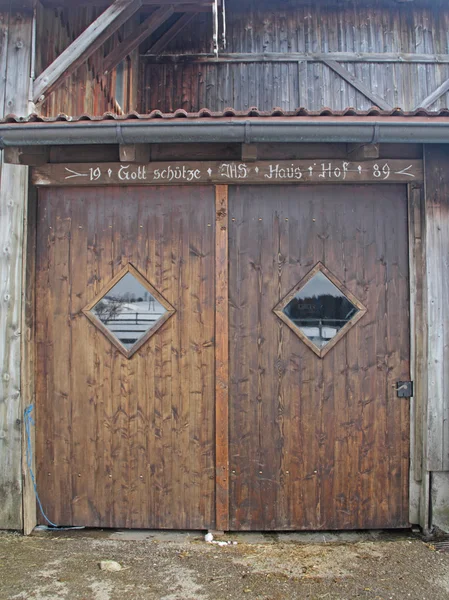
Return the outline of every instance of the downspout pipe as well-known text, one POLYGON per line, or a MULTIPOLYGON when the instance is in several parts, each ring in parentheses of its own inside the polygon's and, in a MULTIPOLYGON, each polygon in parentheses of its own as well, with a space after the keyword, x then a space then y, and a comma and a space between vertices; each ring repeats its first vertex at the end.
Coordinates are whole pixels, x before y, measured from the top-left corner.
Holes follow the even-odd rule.
POLYGON ((284 142, 297 143, 305 142, 380 143, 449 143, 449 119, 407 120, 399 121, 383 120, 379 121, 333 120, 297 120, 292 118, 275 120, 224 119, 214 120, 162 119, 118 121, 97 121, 18 123, 0 123, 0 148, 19 146, 94 144, 178 143, 280 143, 284 142))

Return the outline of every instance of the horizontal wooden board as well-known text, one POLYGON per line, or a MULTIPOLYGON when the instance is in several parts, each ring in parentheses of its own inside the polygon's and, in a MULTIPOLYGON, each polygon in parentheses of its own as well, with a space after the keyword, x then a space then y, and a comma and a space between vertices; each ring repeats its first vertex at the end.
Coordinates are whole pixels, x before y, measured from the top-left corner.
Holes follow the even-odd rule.
POLYGON ((242 184, 323 183, 407 183, 421 181, 423 177, 422 161, 418 160, 388 160, 358 161, 354 162, 328 159, 310 160, 304 161, 257 161, 249 164, 242 162, 171 162, 140 164, 118 163, 83 164, 49 164, 33 169, 33 184, 39 186, 145 185, 225 184, 236 183, 242 184))

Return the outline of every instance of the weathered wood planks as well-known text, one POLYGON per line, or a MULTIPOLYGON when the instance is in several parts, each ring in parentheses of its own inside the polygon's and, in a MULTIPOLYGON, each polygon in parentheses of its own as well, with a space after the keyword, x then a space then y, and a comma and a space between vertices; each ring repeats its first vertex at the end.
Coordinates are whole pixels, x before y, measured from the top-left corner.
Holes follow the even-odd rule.
MULTIPOLYGON (((22 305, 24 222, 26 215, 28 180, 28 168, 21 166, 5 164, 1 156, 0 196, 0 237, 2 250, 0 254, 0 454, 0 529, 21 529, 23 525, 22 496, 22 439, 23 409, 26 404, 32 402, 32 397, 22 397, 21 361, 22 349, 22 305)), ((11 10, 11 15, 0 12, 0 113, 13 112, 22 116, 28 113, 28 100, 32 28, 32 12, 11 10)), ((27 529, 32 528, 34 510, 31 485, 24 464, 25 501, 31 512, 27 521, 27 529)))
POLYGON ((425 150, 426 178, 425 186, 426 192, 426 249, 428 344, 427 376, 428 380, 427 401, 427 471, 449 471, 449 380, 447 375, 449 371, 448 339, 449 331, 449 284, 448 269, 449 237, 449 181, 447 168, 449 157, 449 151, 446 145, 426 145, 425 150))
POLYGON ((105 58, 103 68, 105 74, 111 71, 128 55, 132 53, 140 44, 151 36, 163 23, 169 19, 174 12, 174 5, 170 5, 160 7, 153 13, 142 23, 135 28, 126 39, 114 48, 105 58))
POLYGON ((306 183, 324 184, 329 183, 407 183, 422 180, 422 163, 418 160, 378 159, 380 160, 354 162, 323 158, 315 160, 301 161, 253 161, 245 163, 241 162, 172 162, 141 164, 107 163, 87 164, 83 163, 67 164, 49 164, 33 169, 32 181, 35 186, 63 186, 128 185, 169 185, 249 183, 269 184, 306 183))
POLYGON ((395 381, 409 377, 409 313, 407 200, 404 185, 381 188, 354 185, 349 195, 343 187, 320 188, 316 186, 279 188, 231 186, 229 202, 230 400, 230 528, 247 530, 346 529, 407 526, 408 522, 409 450, 409 400, 396 398, 395 381), (273 313, 273 308, 321 261, 367 309, 365 316, 321 360, 273 313))
POLYGON ((322 110, 325 106, 338 111, 351 106, 359 110, 368 110, 373 104, 387 109, 399 107, 405 110, 413 110, 431 102, 431 111, 446 108, 449 100, 446 82, 449 77, 449 46, 446 33, 449 27, 449 9, 442 4, 430 10, 421 3, 392 4, 385 10, 358 3, 353 6, 341 2, 332 7, 313 5, 301 6, 297 3, 283 3, 273 10, 268 2, 229 0, 227 4, 227 47, 216 57, 211 53, 210 17, 202 14, 172 42, 163 55, 155 53, 144 58, 143 112, 158 109, 164 111, 190 107, 193 112, 205 107, 217 111, 231 107, 243 111, 253 107, 266 111, 278 107, 290 111, 302 106, 310 110, 322 110), (167 80, 173 81, 168 101, 158 98, 158 91, 165 86, 167 80), (189 79, 189 87, 195 91, 195 97, 183 97, 180 82, 189 79), (330 71, 323 61, 331 61, 335 69, 330 71), (426 35, 422 35, 422 22, 426 23, 426 35))
POLYGON ((99 48, 104 44, 106 40, 140 8, 142 0, 115 0, 113 4, 109 7, 76 38, 40 75, 34 83, 33 98, 35 103, 43 100, 46 94, 50 93, 61 81, 69 76, 79 67, 99 48))
POLYGON ((45 189, 39 191, 36 313, 37 329, 37 430, 38 486, 44 506, 54 523, 108 527, 195 529, 215 529, 215 340, 215 200, 213 187, 192 188, 95 188, 45 189), (129 360, 83 314, 84 308, 130 263, 177 311, 129 360))

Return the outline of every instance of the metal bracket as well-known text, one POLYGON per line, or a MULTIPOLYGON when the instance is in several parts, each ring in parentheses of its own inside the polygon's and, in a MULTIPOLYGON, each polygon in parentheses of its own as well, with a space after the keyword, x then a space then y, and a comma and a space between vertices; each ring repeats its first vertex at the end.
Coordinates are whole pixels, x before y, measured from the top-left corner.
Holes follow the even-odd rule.
POLYGON ((402 398, 409 398, 413 396, 413 382, 411 381, 398 381, 396 384, 397 397, 402 398))

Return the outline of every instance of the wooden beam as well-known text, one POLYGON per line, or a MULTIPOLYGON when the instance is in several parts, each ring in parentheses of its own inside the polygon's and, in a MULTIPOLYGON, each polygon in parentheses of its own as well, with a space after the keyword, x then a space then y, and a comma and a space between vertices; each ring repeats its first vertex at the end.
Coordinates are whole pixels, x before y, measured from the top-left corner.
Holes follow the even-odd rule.
POLYGON ((40 166, 49 162, 50 153, 48 146, 37 146, 31 147, 8 147, 4 149, 4 162, 8 164, 24 165, 29 166, 40 166))
POLYGON ((229 383, 229 328, 228 285, 228 185, 217 185, 216 189, 216 305, 215 319, 215 379, 216 383, 215 400, 215 424, 216 446, 215 450, 216 462, 216 529, 225 531, 229 530, 229 383))
POLYGON ((150 144, 128 144, 126 145, 120 145, 119 147, 120 161, 130 163, 148 163, 150 159, 150 144))
POLYGON ((374 103, 378 107, 384 110, 392 110, 393 106, 376 94, 361 81, 335 61, 329 60, 323 60, 322 62, 336 73, 351 85, 358 91, 374 103))
POLYGON ((42 102, 45 96, 55 89, 63 80, 69 76, 81 65, 122 25, 141 7, 141 0, 117 0, 108 8, 75 40, 44 71, 35 81, 33 97, 35 103, 42 102))
POLYGON ((105 74, 109 73, 113 69, 127 56, 162 25, 166 21, 174 14, 174 5, 167 5, 159 8, 146 19, 121 43, 104 59, 104 63, 103 70, 105 74))
POLYGON ((349 160, 366 160, 375 159, 379 158, 380 146, 379 144, 369 144, 351 143, 347 143, 347 152, 349 160))
POLYGON ((246 164, 238 161, 186 161, 154 162, 138 165, 131 165, 120 163, 93 163, 49 164, 33 169, 33 184, 39 186, 55 185, 59 186, 132 185, 187 185, 236 183, 240 185, 249 184, 306 184, 310 183, 323 184, 369 183, 381 184, 418 182, 423 180, 422 161, 410 159, 386 159, 370 161, 350 161, 320 158, 307 160, 285 160, 257 161, 246 164))
POLYGON ((415 111, 420 108, 429 108, 437 100, 444 94, 449 91, 449 79, 447 79, 433 92, 415 107, 415 111))
POLYGON ((156 55, 163 51, 180 32, 193 20, 198 13, 185 13, 151 46, 149 50, 147 50, 147 54, 154 54, 156 55))
POLYGON ((243 162, 253 162, 257 160, 258 150, 258 145, 256 144, 247 144, 243 143, 241 149, 241 157, 243 162))
POLYGON ((391 53, 393 52, 376 53, 342 52, 316 53, 287 53, 268 52, 264 53, 220 53, 217 58, 212 54, 167 54, 160 57, 148 55, 147 59, 158 63, 169 62, 210 63, 237 63, 282 62, 292 63, 300 61, 313 62, 320 62, 326 60, 331 60, 339 62, 362 63, 384 63, 449 64, 449 54, 391 53))

